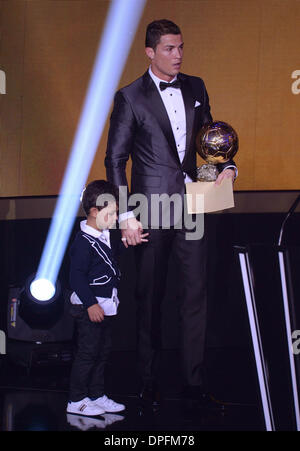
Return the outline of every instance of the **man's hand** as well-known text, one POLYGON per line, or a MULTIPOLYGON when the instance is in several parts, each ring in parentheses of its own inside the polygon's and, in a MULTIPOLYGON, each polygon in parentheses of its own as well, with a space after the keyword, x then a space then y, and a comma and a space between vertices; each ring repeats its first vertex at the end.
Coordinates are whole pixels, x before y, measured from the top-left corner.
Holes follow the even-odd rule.
POLYGON ((99 322, 103 321, 104 317, 104 312, 100 305, 98 304, 93 304, 92 306, 88 307, 87 312, 88 310, 89 319, 90 317, 91 322, 99 322))
POLYGON ((145 239, 149 234, 147 233, 143 234, 143 228, 141 222, 137 221, 136 218, 130 218, 125 221, 121 221, 120 225, 122 236, 122 241, 124 245, 127 249, 129 245, 130 245, 134 246, 143 243, 141 242, 145 242, 149 241, 145 239))
POLYGON ((225 178, 230 178, 232 181, 233 184, 235 177, 235 171, 232 169, 225 169, 219 174, 215 183, 215 185, 220 185, 225 178))

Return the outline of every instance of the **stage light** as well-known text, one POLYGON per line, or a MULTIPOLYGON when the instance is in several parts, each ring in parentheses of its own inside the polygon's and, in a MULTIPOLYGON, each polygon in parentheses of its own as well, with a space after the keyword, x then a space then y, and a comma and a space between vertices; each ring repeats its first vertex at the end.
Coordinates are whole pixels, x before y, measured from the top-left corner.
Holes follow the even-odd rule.
POLYGON ((146 0, 113 0, 111 4, 92 74, 79 124, 72 147, 71 153, 50 227, 37 272, 36 279, 46 279, 54 285, 56 280, 79 206, 80 194, 85 184, 104 128, 111 104, 121 76, 146 0))
MULTIPOLYGON (((9 348, 8 353, 15 356, 17 361, 22 364, 26 362, 29 366, 31 359, 30 354, 23 355, 22 346, 20 349, 18 342, 29 343, 33 344, 48 343, 54 344, 51 349, 57 349, 57 362, 61 363, 67 359, 70 354, 72 347, 70 343, 72 341, 74 329, 74 323, 69 311, 71 306, 69 290, 63 288, 58 278, 54 287, 52 287, 53 296, 49 298, 51 293, 48 293, 47 300, 45 295, 41 296, 40 290, 36 293, 33 289, 35 296, 32 294, 31 287, 36 274, 32 274, 25 282, 22 287, 11 287, 8 294, 7 319, 7 332, 9 348), (43 300, 37 299, 43 297, 43 300), (11 338, 15 344, 12 344, 11 338)), ((38 352, 42 359, 43 351, 41 348, 38 352)), ((25 351, 26 346, 24 344, 24 353, 25 351)))
POLYGON ((54 284, 47 279, 41 279, 36 276, 36 274, 33 274, 26 280, 22 291, 29 301, 34 303, 46 305, 44 304, 50 304, 57 300, 57 299, 61 294, 61 285, 58 279, 54 284))
POLYGON ((45 328, 47 330, 52 327, 63 314, 64 306, 64 297, 59 279, 53 286, 48 280, 43 280, 37 279, 35 274, 32 274, 25 282, 23 287, 19 289, 16 298, 11 302, 10 311, 10 321, 17 322, 17 318, 18 314, 32 329, 41 329, 45 328))
POLYGON ((30 291, 33 297, 38 300, 41 301, 47 301, 54 297, 55 291, 55 286, 49 280, 45 279, 36 279, 31 283, 30 287, 30 291))

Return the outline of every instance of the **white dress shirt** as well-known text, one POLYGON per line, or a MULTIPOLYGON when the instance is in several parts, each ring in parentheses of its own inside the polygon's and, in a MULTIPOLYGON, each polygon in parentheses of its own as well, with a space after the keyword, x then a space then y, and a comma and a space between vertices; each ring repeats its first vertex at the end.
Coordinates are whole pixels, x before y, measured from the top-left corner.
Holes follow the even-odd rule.
MULTIPOLYGON (((184 158, 186 147, 186 117, 184 103, 182 95, 181 89, 169 87, 164 90, 160 90, 159 84, 166 81, 159 79, 152 71, 150 66, 149 68, 149 74, 154 82, 162 99, 168 115, 171 125, 176 145, 176 147, 179 157, 181 164, 184 158)), ((185 173, 185 183, 193 181, 185 173)), ((177 75, 169 82, 171 83, 177 79, 177 75)))

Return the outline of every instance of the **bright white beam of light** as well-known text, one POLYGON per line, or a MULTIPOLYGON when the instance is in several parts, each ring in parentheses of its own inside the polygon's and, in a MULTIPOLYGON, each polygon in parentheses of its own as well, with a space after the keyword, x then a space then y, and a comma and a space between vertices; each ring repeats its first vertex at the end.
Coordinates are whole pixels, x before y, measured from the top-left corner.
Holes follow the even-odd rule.
POLYGON ((55 286, 49 280, 40 278, 33 281, 30 286, 30 291, 33 297, 41 301, 46 301, 52 298, 55 294, 55 286))
POLYGON ((68 241, 78 209, 80 194, 86 182, 105 124, 114 95, 116 90, 141 16, 147 0, 112 0, 92 74, 80 121, 74 140, 69 160, 64 177, 60 193, 55 209, 35 279, 46 279, 55 284, 68 241))

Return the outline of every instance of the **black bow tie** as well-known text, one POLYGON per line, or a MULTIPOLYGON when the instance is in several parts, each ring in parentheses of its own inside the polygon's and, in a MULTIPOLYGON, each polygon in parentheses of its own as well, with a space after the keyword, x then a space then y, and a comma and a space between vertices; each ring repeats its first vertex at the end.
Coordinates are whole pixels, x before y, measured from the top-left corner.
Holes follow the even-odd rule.
POLYGON ((164 82, 160 82, 159 86, 161 91, 165 90, 165 89, 170 87, 173 88, 180 88, 181 86, 180 80, 176 79, 171 83, 164 82))

